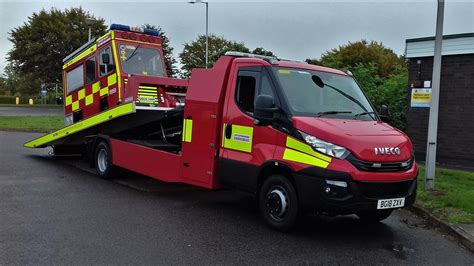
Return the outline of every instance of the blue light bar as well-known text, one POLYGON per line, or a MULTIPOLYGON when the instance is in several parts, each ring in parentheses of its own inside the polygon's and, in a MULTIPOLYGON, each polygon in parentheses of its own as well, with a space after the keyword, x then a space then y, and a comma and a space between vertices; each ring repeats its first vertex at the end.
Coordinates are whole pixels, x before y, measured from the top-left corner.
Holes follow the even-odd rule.
POLYGON ((146 34, 148 35, 159 36, 160 32, 159 30, 148 29, 144 29, 140 27, 131 27, 126 25, 116 24, 111 24, 110 26, 110 30, 119 30, 123 31, 136 32, 146 34))

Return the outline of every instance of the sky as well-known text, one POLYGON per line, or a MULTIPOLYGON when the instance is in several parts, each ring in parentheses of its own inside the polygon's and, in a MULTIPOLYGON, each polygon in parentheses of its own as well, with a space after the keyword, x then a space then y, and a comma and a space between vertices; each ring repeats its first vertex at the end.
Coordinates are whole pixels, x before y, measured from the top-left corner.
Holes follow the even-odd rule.
MULTIPOLYGON (((378 41, 395 51, 398 55, 404 54, 405 39, 418 37, 435 36, 436 0, 400 1, 300 1, 255 1, 243 0, 237 1, 209 0, 209 32, 236 41, 242 41, 251 49, 262 47, 273 52, 280 58, 299 60, 310 58, 320 58, 322 53, 351 41, 357 41, 362 39, 378 41)), ((0 0, 0 75, 6 63, 6 56, 12 45, 7 39, 10 30, 23 24, 32 13, 45 9, 55 8, 62 9, 81 6, 95 16, 103 18, 108 25, 115 23, 136 26, 148 23, 161 26, 166 33, 174 50, 175 58, 182 51, 184 42, 189 42, 205 32, 205 6, 201 4, 190 5, 187 0, 171 1, 146 1, 142 2, 126 1, 117 2, 106 0, 98 1, 84 0, 80 2, 68 1, 36 1, 32 2, 0 0)), ((444 34, 474 32, 474 0, 455 1, 446 0, 444 23, 444 34)))

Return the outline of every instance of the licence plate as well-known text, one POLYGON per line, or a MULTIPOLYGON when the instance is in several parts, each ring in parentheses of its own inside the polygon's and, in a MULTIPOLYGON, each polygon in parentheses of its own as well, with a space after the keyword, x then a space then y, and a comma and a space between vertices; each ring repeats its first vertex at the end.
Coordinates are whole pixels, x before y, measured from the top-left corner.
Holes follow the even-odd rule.
POLYGON ((405 198, 396 198, 392 199, 386 199, 378 200, 377 209, 386 209, 403 207, 404 206, 405 198))

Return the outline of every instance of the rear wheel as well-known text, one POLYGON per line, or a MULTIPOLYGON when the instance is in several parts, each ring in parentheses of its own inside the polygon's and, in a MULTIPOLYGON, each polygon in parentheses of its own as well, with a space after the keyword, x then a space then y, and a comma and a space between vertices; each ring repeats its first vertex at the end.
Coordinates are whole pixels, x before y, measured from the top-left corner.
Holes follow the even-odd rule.
POLYGON ((269 226, 279 231, 285 232, 290 230, 296 222, 298 215, 298 203, 296 190, 290 181, 282 175, 272 175, 266 179, 261 187, 259 195, 259 207, 262 217, 269 226))
POLYGON ((369 223, 375 223, 384 220, 390 216, 393 211, 394 210, 390 209, 388 210, 382 210, 366 211, 358 213, 357 214, 358 217, 363 221, 369 223))
POLYGON ((107 142, 103 141, 96 146, 94 159, 95 157, 95 167, 97 174, 101 177, 105 179, 109 179, 112 177, 111 175, 113 171, 113 167, 111 157, 111 150, 107 142))

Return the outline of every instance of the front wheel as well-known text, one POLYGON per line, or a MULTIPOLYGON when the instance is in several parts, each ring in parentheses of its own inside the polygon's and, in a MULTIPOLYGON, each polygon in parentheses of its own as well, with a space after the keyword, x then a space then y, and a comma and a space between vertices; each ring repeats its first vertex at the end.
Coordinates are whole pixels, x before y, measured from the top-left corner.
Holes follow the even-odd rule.
POLYGON ((262 217, 269 226, 281 232, 287 232, 293 227, 296 222, 298 215, 298 203, 296 190, 290 181, 282 175, 272 175, 266 179, 261 187, 259 195, 259 207, 262 217))
POLYGON ((95 167, 97 174, 101 177, 105 179, 109 179, 113 176, 111 176, 113 169, 111 154, 111 150, 107 142, 103 141, 96 146, 94 159, 95 163, 95 167))
POLYGON ((363 221, 369 223, 375 223, 384 220, 390 216, 393 211, 394 210, 388 209, 390 210, 382 210, 366 211, 358 213, 357 214, 358 217, 363 221))

